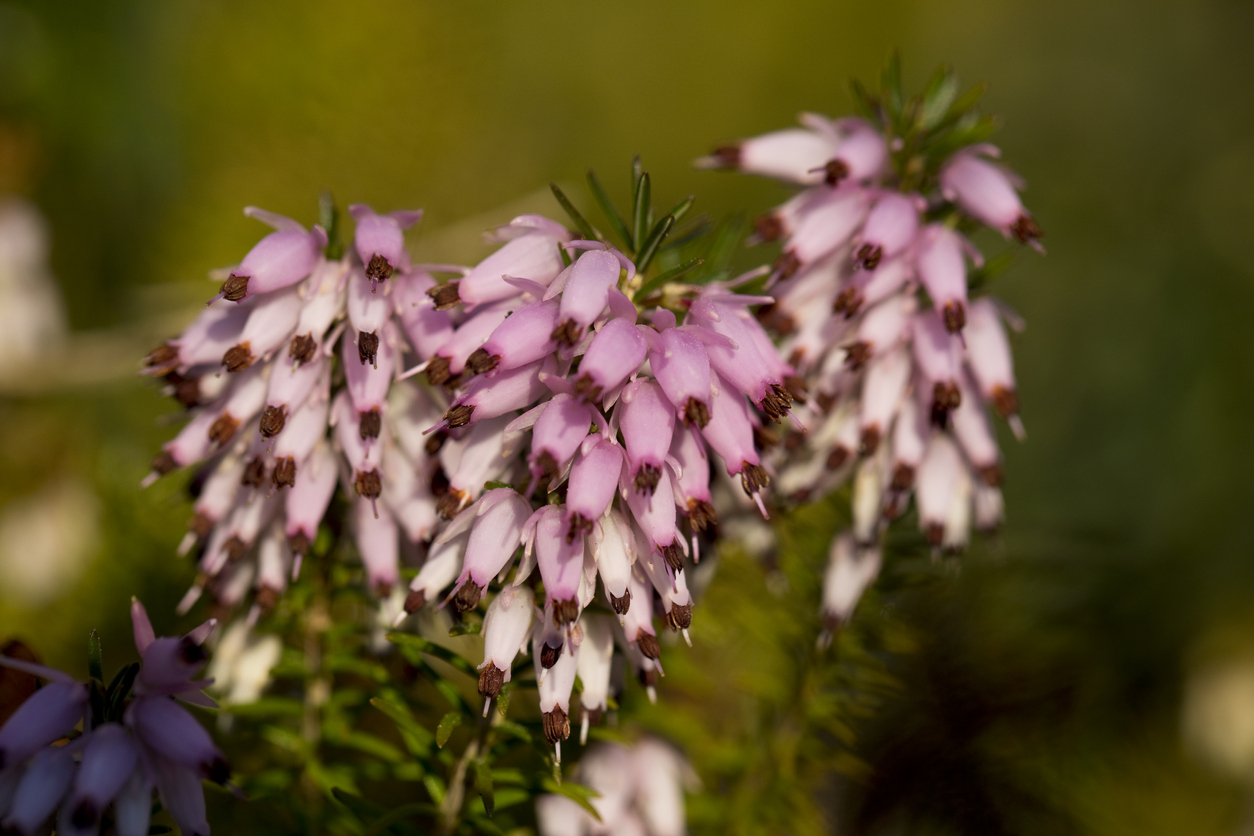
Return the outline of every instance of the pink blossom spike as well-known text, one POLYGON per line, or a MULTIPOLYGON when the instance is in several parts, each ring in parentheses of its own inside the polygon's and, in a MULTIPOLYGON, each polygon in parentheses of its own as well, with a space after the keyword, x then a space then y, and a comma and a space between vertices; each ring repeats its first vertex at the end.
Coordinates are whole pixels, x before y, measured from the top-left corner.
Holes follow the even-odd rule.
POLYGON ((716 376, 712 381, 714 387, 710 423, 700 432, 703 438, 723 459, 728 475, 740 475, 744 491, 751 497, 756 497, 762 489, 770 484, 770 476, 762 466, 754 443, 753 422, 743 396, 716 376))
MULTIPOLYGON (((489 583, 509 562, 522 539, 523 528, 531 514, 530 504, 521 495, 509 488, 498 488, 484 494, 477 503, 478 507, 466 548, 462 571, 457 580, 457 589, 453 597, 454 604, 460 611, 474 608, 489 583)), ((473 507, 462 513, 472 513, 473 507)))
POLYGON ((624 438, 630 478, 633 492, 648 496, 653 494, 661 480, 663 467, 667 457, 676 422, 675 410, 667 400, 662 389, 657 383, 641 379, 631 382, 623 391, 619 407, 619 424, 624 438))
POLYGON ((298 288, 293 287, 281 291, 264 295, 251 306, 251 313, 235 344, 224 352, 220 360, 228 372, 238 372, 251 366, 257 361, 268 358, 274 351, 288 342, 297 324, 303 301, 298 288))
POLYGON ((1010 347, 996 302, 986 296, 972 302, 969 308, 968 326, 964 332, 967 363, 984 398, 988 400, 1002 417, 1008 420, 1017 437, 1022 438, 1024 434, 1022 424, 1018 418, 1018 399, 1010 347))
POLYGON ((439 347, 451 339, 453 332, 452 321, 448 311, 437 310, 427 292, 437 284, 427 272, 415 271, 394 277, 392 298, 400 318, 401 326, 421 361, 429 360, 436 352, 439 347))
POLYGON ((381 597, 385 597, 399 579, 399 534, 396 522, 387 508, 377 511, 372 503, 363 498, 355 503, 356 540, 360 556, 366 569, 368 585, 381 597))
POLYGON ((541 374, 553 358, 547 358, 524 366, 474 380, 446 412, 442 423, 451 429, 525 408, 543 396, 546 391, 541 374))
POLYGON ((395 212, 388 215, 378 215, 371 207, 361 204, 354 204, 349 207, 349 212, 357 223, 355 234, 355 246, 362 263, 366 265, 365 275, 372 283, 372 288, 377 289, 378 283, 391 277, 395 271, 407 269, 409 265, 408 256, 404 249, 403 230, 417 223, 423 214, 420 210, 395 212))
POLYGON ((709 487, 710 475, 709 457, 704 444, 696 430, 677 426, 672 443, 670 454, 681 469, 674 477, 675 497, 680 510, 687 518, 694 535, 707 530, 717 522, 717 514, 713 505, 709 487))
POLYGON ((498 325, 483 345, 470 354, 465 365, 468 375, 483 374, 498 369, 503 371, 516 368, 542 359, 556 350, 558 344, 552 336, 557 327, 559 304, 556 300, 536 302, 523 306, 498 325))
POLYGON ((1012 234, 1022 243, 1029 243, 1040 250, 1039 239, 1043 234, 1034 219, 1023 207, 1016 188, 1021 185, 1015 176, 997 164, 984 159, 983 155, 998 157, 997 149, 989 145, 979 145, 957 152, 945 166, 940 175, 942 193, 946 199, 955 202, 970 215, 999 231, 1008 239, 1012 234))
POLYGON ((961 402, 951 413, 951 423, 954 436, 968 460, 986 484, 997 487, 1001 480, 1000 455, 994 434, 985 412, 984 406, 967 374, 963 373, 958 378, 961 402))
MULTIPOLYGON (((318 225, 310 232, 305 232, 302 226, 293 222, 284 228, 268 235, 253 247, 223 285, 221 295, 231 302, 240 302, 259 294, 269 293, 295 284, 310 274, 319 262, 327 242, 326 232, 318 225)), ((244 213, 258 215, 249 208, 244 213)))
POLYGON ((919 204, 922 200, 916 195, 905 195, 895 192, 885 192, 877 198, 867 217, 862 229, 854 239, 853 261, 861 269, 874 271, 882 261, 892 259, 903 252, 915 238, 918 228, 919 204))
POLYGON ((574 384, 576 393, 583 399, 593 402, 599 402, 603 396, 620 386, 639 369, 647 356, 648 344, 633 322, 623 318, 615 318, 606 323, 596 335, 583 356, 574 384))
POLYGON ((944 434, 937 433, 932 436, 917 475, 916 497, 920 526, 934 547, 942 545, 946 521, 949 515, 953 496, 958 485, 959 473, 965 468, 956 445, 944 434))
POLYGON ((630 589, 631 567, 634 560, 634 535, 622 511, 614 507, 601 517, 593 532, 591 547, 608 601, 612 609, 621 617, 627 613, 633 603, 630 589))
POLYGON ((567 490, 568 530, 566 535, 568 539, 591 533, 597 520, 601 519, 608 509, 616 491, 624 459, 622 448, 602 435, 588 437, 584 442, 580 454, 571 468, 567 490))
POLYGON ((943 425, 949 413, 960 405, 961 399, 958 378, 961 372, 961 338, 948 330, 937 312, 933 310, 917 314, 912 321, 914 356, 925 383, 931 390, 932 422, 943 425))
POLYGON ((838 144, 833 137, 803 128, 792 128, 772 132, 735 143, 718 147, 710 156, 699 159, 696 164, 703 168, 736 168, 745 173, 756 174, 805 185, 815 185, 823 181, 823 167, 836 153, 838 144))
POLYGON ((917 258, 917 266, 919 277, 932 300, 937 311, 941 312, 945 326, 952 334, 961 331, 966 324, 967 286, 963 239, 958 233, 941 224, 933 224, 924 228, 920 236, 917 258))
POLYGON ((315 446, 308 459, 300 465, 300 476, 293 487, 284 495, 285 509, 285 534, 292 551, 299 556, 306 554, 316 537, 318 526, 328 506, 338 480, 338 467, 334 456, 324 442, 315 446))
POLYGON ((48 820, 69 788, 77 768, 68 747, 46 748, 36 754, 18 783, 3 824, 27 836, 35 833, 48 820))
POLYGON ((22 762, 57 739, 69 733, 82 717, 87 706, 88 693, 85 686, 75 682, 53 681, 43 687, 21 704, 0 729, 0 764, 6 767, 22 762))
POLYGON ((144 606, 136 597, 132 596, 131 605, 131 615, 134 639, 137 651, 142 656, 155 639, 155 632, 144 606))
POLYGON ((530 588, 525 586, 511 586, 501 590, 489 606, 483 621, 482 634, 484 638, 484 661, 477 667, 480 672, 478 689, 480 694, 489 700, 498 696, 503 685, 511 680, 512 664, 524 644, 531 629, 535 609, 534 594, 530 588))
POLYGON ((587 327, 600 317, 607 305, 609 290, 616 285, 620 275, 620 263, 614 253, 604 250, 592 250, 584 253, 574 263, 561 296, 560 311, 560 323, 553 332, 553 337, 560 345, 573 346, 578 342, 587 327))
POLYGON ((695 423, 698 427, 704 427, 709 419, 710 389, 710 366, 704 345, 695 335, 672 327, 661 331, 650 351, 650 369, 686 427, 695 423))
POLYGON ((110 722, 93 731, 83 749, 82 758, 74 780, 74 788, 68 804, 75 826, 89 828, 97 824, 105 808, 121 791, 137 765, 138 752, 135 744, 122 726, 110 722))
POLYGON ((547 598, 546 605, 551 607, 555 624, 571 624, 578 619, 580 609, 578 595, 583 562, 584 544, 580 536, 569 542, 566 537, 567 529, 560 506, 548 505, 536 512, 534 524, 534 546, 537 556, 537 563, 544 585, 547 598))
POLYGON ((863 455, 873 455, 887 435, 904 396, 911 373, 911 360, 908 350, 903 346, 899 346, 875 360, 869 365, 864 380, 861 401, 860 430, 860 450, 863 455))
POLYGON ((223 784, 230 776, 229 766, 205 729, 190 713, 167 696, 145 696, 138 699, 126 710, 126 722, 144 745, 161 757, 177 765, 198 770, 201 776, 223 784))

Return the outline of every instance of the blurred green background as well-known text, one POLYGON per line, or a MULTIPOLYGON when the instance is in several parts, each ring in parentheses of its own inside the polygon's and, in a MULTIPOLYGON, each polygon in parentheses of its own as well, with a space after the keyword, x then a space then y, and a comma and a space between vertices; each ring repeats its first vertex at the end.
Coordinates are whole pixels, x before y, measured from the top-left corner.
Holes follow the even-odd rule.
MULTIPOLYGON (((385 210, 423 206, 428 212, 410 247, 422 261, 466 261, 482 254, 476 233, 527 207, 558 213, 541 188, 596 168, 622 198, 630 156, 641 153, 663 204, 692 191, 713 216, 743 207, 756 214, 786 197, 779 185, 690 168, 714 143, 787 126, 801 110, 849 113, 848 78, 874 79, 890 48, 901 48, 911 89, 942 61, 991 86, 984 104, 1005 124, 995 140, 1029 185, 1024 197, 1046 231, 1047 258, 1024 254, 994 287, 1030 324, 1015 344, 1028 442, 1005 439, 1008 523, 998 540, 972 549, 959 573, 922 586, 898 583, 890 562, 874 615, 922 637, 912 652, 883 656, 903 686, 863 723, 852 749, 873 771, 832 783, 826 825, 854 832, 1229 834, 1254 825, 1245 788, 1254 778, 1254 741, 1239 720, 1254 713, 1254 691, 1200 712, 1233 747, 1226 759, 1182 732, 1182 705, 1227 671, 1248 671, 1254 646, 1254 356, 1249 339, 1254 303, 1254 5, 1236 0, 997 2, 543 2, 96 2, 0 2, 0 195, 32 199, 51 227, 51 268, 63 295, 70 333, 4 359, 0 387, 0 634, 24 636, 50 662, 80 673, 85 632, 99 627, 116 665, 128 653, 127 596, 144 597, 160 631, 177 627, 172 608, 193 574, 174 554, 188 509, 176 479, 137 491, 151 455, 170 433, 171 407, 134 373, 142 352, 184 323, 214 290, 206 271, 237 260, 265 230, 240 212, 249 203, 313 222, 320 190, 385 210), (2 532, 53 508, 40 551, 2 532), (44 553, 62 554, 43 576, 30 562, 44 553), (902 809, 926 823, 905 831, 902 809)), ((726 581, 747 595, 758 574, 731 562, 726 581)), ((736 649, 736 634, 708 637, 716 647, 736 649)))

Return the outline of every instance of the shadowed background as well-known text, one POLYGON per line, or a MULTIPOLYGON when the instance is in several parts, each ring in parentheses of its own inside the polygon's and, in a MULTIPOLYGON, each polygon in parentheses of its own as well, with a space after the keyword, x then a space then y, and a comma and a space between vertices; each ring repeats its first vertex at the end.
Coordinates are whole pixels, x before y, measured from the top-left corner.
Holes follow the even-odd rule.
MULTIPOLYGON (((1200 671, 1249 670, 1254 644, 1254 442, 1248 429, 1254 390, 1254 358, 1247 337, 1254 300, 1254 98, 1253 7, 1224 0, 1083 3, 905 2, 368 3, 59 2, 0 3, 0 195, 28 197, 45 216, 69 331, 6 357, 0 384, 0 635, 22 635, 50 663, 81 673, 83 637, 95 626, 118 663, 130 649, 124 605, 132 593, 145 598, 160 631, 179 627, 171 610, 193 573, 174 553, 188 509, 177 479, 136 490, 153 452, 171 433, 169 405, 133 373, 144 350, 182 325, 215 290, 206 271, 238 260, 265 230, 240 212, 251 203, 313 223, 320 190, 385 211, 422 206, 428 213, 409 244, 420 261, 469 261, 484 253, 476 234, 526 207, 558 215, 544 184, 576 181, 592 166, 620 199, 633 153, 650 169, 660 205, 693 191, 707 212, 764 211, 788 194, 774 183, 693 170, 689 163, 719 142, 787 126, 801 110, 848 114, 847 79, 874 80, 889 49, 900 47, 912 91, 943 61, 990 87, 984 106, 1004 121, 994 140, 1029 184, 1024 199, 1044 227, 1048 258, 1024 252, 992 288, 1029 321, 1015 346, 1028 442, 1004 438, 1008 524, 997 541, 971 549, 961 570, 923 585, 905 584, 891 562, 868 619, 917 636, 909 651, 882 654, 900 687, 861 725, 849 749, 862 764, 822 791, 820 827, 897 833, 907 809, 922 832, 1232 833, 1246 823, 1245 785, 1254 779, 1254 738, 1227 759, 1181 737, 1181 704, 1200 671)), ((786 597, 772 601, 756 568, 730 559, 711 596, 711 623, 791 618, 786 597)), ((712 629, 704 652, 699 622, 690 676, 683 661, 673 687, 697 689, 711 718, 729 698, 698 662, 755 668, 749 650, 773 647, 712 629)), ((1222 730, 1233 718, 1202 710, 1222 730)))

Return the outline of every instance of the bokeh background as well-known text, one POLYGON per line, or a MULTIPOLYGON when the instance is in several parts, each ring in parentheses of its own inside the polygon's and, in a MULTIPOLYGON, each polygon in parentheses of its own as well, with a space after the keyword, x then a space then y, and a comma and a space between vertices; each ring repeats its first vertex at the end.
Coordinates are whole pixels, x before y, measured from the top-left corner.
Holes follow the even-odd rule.
MULTIPOLYGON (((942 62, 990 85, 984 107, 1003 117, 996 141, 1029 183, 1024 197, 1046 231, 1047 258, 1023 255, 994 288, 1029 321, 1015 345, 1028 442, 1005 439, 1008 519, 1004 532, 929 583, 906 582, 893 564, 858 618, 909 637, 878 656, 894 682, 842 742, 849 766, 821 787, 820 817, 805 826, 846 832, 1176 834, 1244 833, 1254 822, 1254 351, 1250 339, 1254 298, 1254 6, 1237 0, 772 2, 541 2, 374 0, 370 2, 0 1, 0 199, 15 224, 46 224, 53 295, 44 294, 38 253, 5 251, 0 286, 0 636, 22 636, 49 662, 80 673, 86 632, 97 627, 120 663, 130 643, 124 605, 134 593, 148 602, 160 632, 178 627, 172 609, 193 574, 174 554, 188 509, 177 479, 137 491, 152 454, 173 431, 171 407, 136 373, 141 353, 181 326, 215 290, 206 272, 237 260, 265 230, 240 212, 251 203, 313 223, 320 191, 387 210, 423 206, 428 212, 410 248, 421 261, 467 261, 482 254, 478 233, 526 208, 557 213, 544 184, 578 181, 590 166, 623 198, 630 157, 641 153, 663 204, 693 191, 710 214, 766 210, 787 195, 775 184, 694 170, 689 163, 717 142, 785 126, 802 110, 849 113, 848 78, 873 81, 891 48, 901 48, 910 89, 942 62)), ((710 601, 744 629, 709 633, 704 657, 727 666, 726 678, 680 669, 675 687, 698 688, 693 719, 739 717, 727 704, 786 698, 754 653, 787 652, 759 638, 754 619, 795 618, 755 566, 731 560, 710 601)), ((694 757, 723 732, 708 723, 685 742, 694 757)))

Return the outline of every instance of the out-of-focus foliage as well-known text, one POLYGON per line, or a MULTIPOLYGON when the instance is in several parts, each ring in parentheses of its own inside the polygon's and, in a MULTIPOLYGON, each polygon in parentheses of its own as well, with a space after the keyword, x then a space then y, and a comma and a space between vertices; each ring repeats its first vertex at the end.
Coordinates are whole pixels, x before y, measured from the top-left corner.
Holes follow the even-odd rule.
MULTIPOLYGON (((21 634, 48 663, 78 669, 85 632, 98 627, 113 660, 130 661, 123 603, 131 593, 149 602, 159 635, 177 629, 172 607, 193 573, 173 555, 188 508, 176 479, 141 494, 134 488, 168 429, 157 425, 166 406, 121 362, 174 330, 208 294, 205 271, 240 257, 258 232, 238 210, 252 203, 309 221, 324 188, 386 208, 425 205, 424 231, 409 243, 423 261, 468 261, 482 255, 477 233, 525 208, 556 212, 543 184, 575 182, 588 167, 609 173, 640 152, 665 188, 659 206, 696 192, 699 212, 762 211, 785 197, 774 185, 690 170, 689 162, 718 142, 790 124, 797 111, 852 112, 844 80, 873 77, 891 46, 902 48, 908 90, 941 61, 990 86, 984 106, 1005 121, 996 139, 1031 185, 1024 197, 1047 233, 1048 259, 1022 259, 997 285, 1030 325, 1015 347, 1028 443, 1005 442, 1009 521, 1002 539, 939 568, 888 558, 883 581, 826 656, 813 656, 820 545, 839 520, 825 505, 791 518, 827 528, 782 544, 773 570, 729 549, 692 630, 695 648, 672 654, 658 704, 638 716, 684 745, 705 786, 690 802, 694 830, 887 832, 914 821, 914 832, 1229 833, 1245 815, 1247 777, 1226 777, 1180 745, 1184 677, 1248 653, 1254 641, 1248 610, 1254 587, 1254 445, 1247 427, 1254 402, 1254 356, 1243 338, 1254 306, 1254 266, 1247 243, 1254 220, 1254 59, 1245 44, 1254 11, 1224 0, 1085 3, 613 3, 230 3, 62 0, 0 3, 0 191, 32 197, 52 225, 52 263, 76 331, 71 346, 26 369, 6 369, 0 401, 0 505, 70 482, 94 493, 97 524, 91 558, 45 602, 0 596, 0 634, 21 634), (836 698, 818 683, 858 686, 836 698), (839 780, 791 766, 836 770, 839 780)), ((266 790, 306 804, 296 756, 251 744, 240 716, 238 770, 266 790)), ((217 797, 210 818, 225 833, 299 828, 277 805, 217 797)), ((373 687, 365 676, 334 707, 398 747, 394 724, 364 701, 373 687)), ((366 796, 429 803, 414 785, 383 774, 366 796)), ((326 800, 328 821, 364 830, 372 818, 326 800)), ((468 724, 448 744, 462 753, 468 724)))

